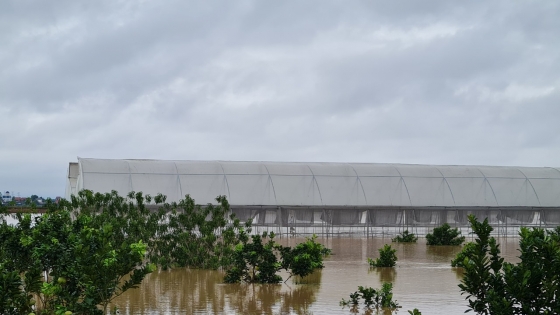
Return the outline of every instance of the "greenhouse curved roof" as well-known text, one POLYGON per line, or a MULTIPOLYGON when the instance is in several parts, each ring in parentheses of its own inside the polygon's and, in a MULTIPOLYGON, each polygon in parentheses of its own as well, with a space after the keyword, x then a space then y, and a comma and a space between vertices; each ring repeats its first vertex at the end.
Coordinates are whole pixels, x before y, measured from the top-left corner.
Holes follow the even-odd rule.
POLYGON ((88 189, 97 192, 107 192, 115 190, 124 195, 131 191, 154 195, 160 193, 166 195, 168 201, 177 201, 188 193, 200 204, 212 203, 217 195, 226 195, 231 205, 321 206, 401 206, 472 207, 560 207, 560 170, 551 167, 460 166, 357 163, 314 163, 268 162, 204 161, 130 160, 78 158, 78 163, 70 163, 68 174, 67 197, 82 189, 88 189))

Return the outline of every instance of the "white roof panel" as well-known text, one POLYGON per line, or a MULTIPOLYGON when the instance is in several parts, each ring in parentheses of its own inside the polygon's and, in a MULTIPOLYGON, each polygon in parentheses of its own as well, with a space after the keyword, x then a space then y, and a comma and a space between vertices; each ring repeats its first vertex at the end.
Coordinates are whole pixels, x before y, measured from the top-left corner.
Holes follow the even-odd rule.
POLYGON ((100 192, 118 191, 122 196, 133 190, 153 195, 160 193, 168 196, 168 201, 176 201, 189 193, 200 204, 212 202, 219 195, 226 195, 232 205, 323 206, 436 206, 451 207, 471 206, 492 207, 497 206, 560 207, 560 169, 548 167, 457 166, 362 163, 320 163, 201 161, 123 160, 78 158, 78 166, 71 162, 69 171, 68 194, 84 189, 100 192))

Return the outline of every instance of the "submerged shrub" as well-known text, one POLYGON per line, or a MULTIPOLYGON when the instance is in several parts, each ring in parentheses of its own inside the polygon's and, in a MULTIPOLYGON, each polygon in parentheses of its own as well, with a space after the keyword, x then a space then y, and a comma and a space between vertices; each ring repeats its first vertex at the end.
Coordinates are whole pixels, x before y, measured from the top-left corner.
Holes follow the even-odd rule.
POLYGON ((427 245, 459 245, 463 243, 465 239, 464 235, 460 237, 461 233, 457 228, 452 228, 445 222, 442 226, 434 228, 433 233, 428 233, 426 236, 427 241, 427 245))
POLYGON ((289 272, 291 277, 294 275, 302 278, 313 273, 314 270, 323 268, 323 256, 330 253, 330 249, 325 248, 322 244, 316 242, 317 237, 314 234, 311 238, 307 238, 305 242, 298 244, 293 248, 285 246, 276 246, 280 251, 282 262, 282 268, 289 272))
POLYGON ((465 261, 469 262, 468 261, 468 257, 470 257, 473 255, 476 248, 476 243, 472 242, 467 242, 462 249, 451 262, 451 266, 454 267, 464 267, 465 265, 465 261))
POLYGON ((349 295, 350 299, 346 300, 343 298, 339 304, 344 307, 349 306, 354 308, 359 307, 360 299, 363 299, 364 306, 369 309, 377 309, 375 310, 384 309, 393 310, 399 308, 399 306, 396 301, 393 301, 392 284, 390 283, 383 283, 381 289, 376 289, 368 287, 359 286, 357 291, 349 295))
POLYGON ((415 234, 411 233, 410 234, 408 230, 405 230, 405 231, 401 233, 394 238, 392 238, 392 242, 412 243, 414 243, 416 242, 418 238, 415 234))
POLYGON ((280 270, 281 266, 275 253, 274 232, 269 235, 266 231, 261 235, 251 235, 251 242, 244 241, 236 246, 234 251, 233 266, 227 270, 224 280, 227 283, 245 282, 252 283, 279 283, 283 279, 276 273, 280 270))
POLYGON ((275 236, 273 232, 269 233, 265 231, 262 235, 252 235, 250 243, 248 238, 241 238, 242 242, 235 247, 232 265, 226 270, 226 274, 224 280, 227 283, 245 282, 250 283, 277 283, 284 280, 276 273, 283 269, 287 271, 290 275, 288 279, 294 276, 301 278, 310 275, 314 270, 323 268, 323 259, 324 253, 330 252, 321 244, 316 242, 316 236, 309 238, 304 242, 297 244, 294 248, 277 244, 273 240, 275 236))
POLYGON ((380 257, 374 260, 370 258, 367 259, 368 263, 373 267, 394 267, 396 264, 397 258, 396 253, 396 249, 393 249, 390 244, 385 244, 384 247, 378 250, 380 255, 380 257))

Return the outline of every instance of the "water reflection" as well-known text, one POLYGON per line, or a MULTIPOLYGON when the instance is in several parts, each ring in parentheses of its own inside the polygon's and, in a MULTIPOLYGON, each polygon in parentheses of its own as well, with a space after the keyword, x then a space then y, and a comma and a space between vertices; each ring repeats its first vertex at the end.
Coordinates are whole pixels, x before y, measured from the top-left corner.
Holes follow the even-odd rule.
POLYGON ((261 285, 257 284, 237 284, 225 286, 229 301, 234 305, 237 313, 249 313, 253 314, 260 313, 264 313, 271 314, 273 310, 273 306, 279 301, 281 300, 281 296, 280 292, 282 288, 282 285, 268 284, 261 285))
POLYGON ((310 314, 309 308, 316 300, 316 295, 320 286, 316 284, 312 285, 307 285, 303 284, 299 285, 283 285, 279 284, 275 285, 247 284, 236 284, 232 285, 225 285, 225 291, 231 304, 231 308, 237 313, 242 314, 273 314, 278 312, 282 314, 310 314))
POLYGON ((322 272, 318 271, 304 278, 294 278, 285 284, 223 284, 223 273, 218 271, 180 268, 172 270, 155 272, 149 275, 138 289, 132 290, 114 300, 113 304, 119 307, 122 314, 160 314, 164 313, 177 314, 220 314, 233 312, 247 314, 311 314, 308 309, 316 300, 316 295, 320 287, 322 272), (296 281, 301 284, 292 283, 296 281))
POLYGON ((451 260, 453 260, 458 252, 460 252, 463 246, 456 246, 426 245, 427 253, 433 262, 442 263, 447 263, 451 264, 451 260))
POLYGON ((454 272, 456 276, 456 279, 460 282, 462 280, 465 273, 465 269, 460 267, 453 267, 452 269, 454 272))
POLYGON ((382 283, 394 283, 396 278, 397 273, 396 268, 390 267, 370 267, 368 273, 369 274, 374 273, 378 275, 379 277, 379 282, 382 283))
MULTIPOLYGON (((367 239, 337 238, 317 240, 333 250, 333 255, 325 259, 325 269, 303 279, 293 278, 282 284, 275 285, 223 284, 223 271, 179 269, 155 272, 147 277, 139 288, 127 292, 114 301, 123 314, 302 314, 348 314, 353 310, 343 309, 338 305, 341 298, 346 298, 360 286, 380 288, 383 282, 393 283, 393 297, 402 307, 397 314, 407 314, 407 310, 417 308, 425 314, 462 314, 467 308, 467 304, 458 287, 463 275, 462 268, 451 268, 450 262, 462 246, 427 246, 422 238, 415 244, 405 244, 391 243, 397 250, 398 264, 393 268, 370 268, 366 261, 367 257, 378 257, 378 249, 391 242, 389 238, 367 239)), ((506 261, 516 262, 518 238, 500 239, 502 253, 506 261)), ((386 310, 379 312, 361 307, 354 310, 358 314, 379 314, 388 315, 392 313, 386 310)), ((293 246, 305 239, 291 239, 284 238, 277 241, 283 244, 293 246)), ((287 273, 281 276, 287 278, 287 273)))
POLYGON ((282 314, 287 314, 291 313, 300 314, 313 314, 309 310, 311 306, 316 300, 316 296, 319 286, 317 285, 302 285, 294 287, 294 289, 283 294, 283 299, 280 310, 282 314))
POLYGON ((190 314, 199 313, 222 314, 226 305, 224 288, 218 284, 223 282, 223 273, 210 270, 182 269, 155 272, 149 275, 143 282, 139 288, 129 293, 118 298, 113 302, 126 314, 161 314, 161 310, 173 313, 177 310, 190 314))
POLYGON ((419 251, 423 251, 422 246, 417 246, 417 243, 394 243, 393 247, 397 248, 398 252, 397 251, 397 256, 399 260, 404 261, 416 258, 419 256, 419 251))
POLYGON ((361 307, 357 306, 353 306, 349 308, 349 312, 352 314, 374 315, 390 315, 398 313, 398 309, 384 309, 380 308, 380 309, 361 307))
POLYGON ((296 284, 321 285, 322 273, 323 269, 319 269, 317 270, 316 270, 311 274, 305 277, 294 276, 291 281, 296 284))

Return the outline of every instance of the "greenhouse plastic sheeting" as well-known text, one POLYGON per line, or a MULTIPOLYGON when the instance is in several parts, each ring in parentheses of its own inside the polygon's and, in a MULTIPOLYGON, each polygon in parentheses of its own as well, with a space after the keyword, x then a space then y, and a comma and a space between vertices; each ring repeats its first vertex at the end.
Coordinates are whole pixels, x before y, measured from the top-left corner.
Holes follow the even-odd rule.
MULTIPOLYGON (((560 172, 557 168, 541 167, 458 166, 346 163, 235 162, 229 161, 189 161, 131 160, 78 158, 78 163, 70 163, 68 172, 67 197, 82 189, 88 189, 97 192, 108 192, 115 190, 123 196, 131 191, 154 195, 160 193, 167 195, 167 201, 177 201, 189 193, 199 204, 214 203, 217 195, 226 195, 231 205, 260 206, 365 206, 474 207, 560 207, 560 172)), ((336 215, 334 220, 344 222, 355 218, 357 214, 336 215)), ((430 220, 435 214, 416 215, 418 221, 430 220)), ((546 214, 549 221, 558 221, 554 214, 546 214)), ((519 221, 530 220, 531 214, 525 214, 519 221)))

